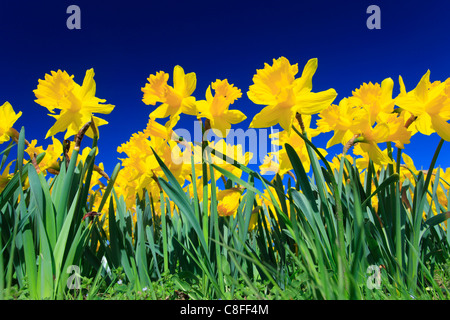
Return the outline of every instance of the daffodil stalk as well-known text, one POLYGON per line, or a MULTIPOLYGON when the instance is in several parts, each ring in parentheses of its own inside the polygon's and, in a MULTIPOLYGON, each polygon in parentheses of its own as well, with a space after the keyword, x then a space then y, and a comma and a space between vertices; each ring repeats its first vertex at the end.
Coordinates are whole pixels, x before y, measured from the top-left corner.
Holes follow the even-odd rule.
POLYGON ((355 134, 345 145, 343 149, 343 153, 344 157, 345 155, 351 147, 353 147, 356 143, 364 141, 363 140, 363 138, 359 137, 362 135, 358 134, 355 134))
POLYGON ((209 129, 211 128, 209 119, 208 118, 205 120, 205 124, 203 127, 203 120, 199 119, 202 130, 202 154, 201 154, 203 181, 203 232, 205 239, 206 244, 208 248, 208 242, 209 235, 208 200, 208 171, 207 173, 208 168, 205 157, 205 151, 209 141, 205 140, 205 136, 209 129))
POLYGON ((306 136, 304 137, 307 137, 307 133, 305 127, 301 114, 297 112, 296 115, 297 122, 298 122, 301 129, 302 134, 306 136))

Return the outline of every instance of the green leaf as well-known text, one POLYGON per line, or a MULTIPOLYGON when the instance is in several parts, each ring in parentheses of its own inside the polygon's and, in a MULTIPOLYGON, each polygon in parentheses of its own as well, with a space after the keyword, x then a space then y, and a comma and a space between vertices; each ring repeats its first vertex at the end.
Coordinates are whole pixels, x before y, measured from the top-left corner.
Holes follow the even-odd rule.
POLYGON ((73 200, 73 201, 66 218, 63 222, 63 224, 56 243, 54 251, 55 264, 56 274, 56 279, 59 279, 60 274, 62 270, 61 270, 66 246, 69 234, 70 228, 72 224, 74 215, 78 204, 79 190, 73 200))
POLYGON ((111 176, 102 199, 98 208, 98 212, 101 212, 111 192, 116 179, 120 169, 120 163, 117 163, 114 170, 112 175, 111 176))
POLYGON ((306 196, 306 198, 310 200, 311 205, 314 209, 314 211, 318 211, 314 196, 309 181, 309 179, 297 153, 295 151, 289 144, 285 144, 285 148, 297 178, 297 182, 298 182, 302 191, 306 196))

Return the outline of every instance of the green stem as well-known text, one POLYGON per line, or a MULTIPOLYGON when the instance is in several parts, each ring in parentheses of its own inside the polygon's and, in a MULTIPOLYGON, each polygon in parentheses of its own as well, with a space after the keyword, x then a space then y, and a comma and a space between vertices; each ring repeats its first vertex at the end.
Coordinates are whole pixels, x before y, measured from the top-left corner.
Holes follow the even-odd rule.
POLYGON ((437 147, 431 162, 427 175, 425 183, 424 190, 428 190, 428 187, 430 183, 431 177, 433 173, 434 168, 439 154, 443 144, 445 140, 442 137, 437 147))
POLYGON ((164 273, 168 273, 169 271, 168 247, 167 228, 166 217, 166 213, 164 196, 163 192, 160 192, 161 213, 161 221, 162 227, 163 243, 162 241, 163 247, 164 268, 164 273))
MULTIPOLYGON (((403 241, 401 231, 402 224, 401 207, 401 184, 400 180, 396 183, 397 189, 396 187, 395 208, 396 215, 395 220, 395 231, 396 251, 397 265, 398 263, 397 270, 397 283, 401 283, 403 266, 403 241)), ((402 149, 397 148, 397 153, 396 172, 400 177, 400 163, 401 159, 402 149)))
POLYGON ((205 160, 205 150, 207 146, 207 142, 204 138, 205 132, 206 131, 202 121, 200 119, 200 123, 202 128, 202 152, 201 156, 202 162, 203 196, 203 232, 205 240, 206 245, 206 249, 208 250, 209 244, 209 237, 208 208, 208 171, 207 164, 205 160))
POLYGON ((2 239, 0 234, 0 300, 3 300, 4 298, 4 291, 3 293, 4 287, 4 273, 3 256, 3 252, 2 239))

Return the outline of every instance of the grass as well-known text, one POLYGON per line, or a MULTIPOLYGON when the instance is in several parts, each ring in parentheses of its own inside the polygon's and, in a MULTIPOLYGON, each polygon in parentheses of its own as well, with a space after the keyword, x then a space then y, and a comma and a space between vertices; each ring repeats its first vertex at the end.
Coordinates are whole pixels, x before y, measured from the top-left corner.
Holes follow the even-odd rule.
MULTIPOLYGON (((127 208, 123 196, 116 192, 114 184, 120 168, 118 163, 103 193, 99 210, 104 213, 102 217, 82 218, 93 209, 89 186, 95 161, 96 139, 85 162, 76 162, 79 150, 75 148, 68 165, 62 160, 60 174, 47 181, 31 160, 23 164, 25 133, 22 129, 17 145, 17 165, 14 175, 0 194, 0 249, 0 297, 7 299, 118 299, 122 300, 233 299, 310 300, 448 299, 450 277, 449 250, 449 231, 443 225, 449 215, 437 200, 438 175, 431 177, 443 140, 438 146, 426 175, 422 172, 409 179, 400 179, 398 167, 390 166, 377 170, 371 162, 362 182, 357 167, 342 156, 339 167, 335 171, 304 134, 296 131, 306 143, 313 173, 309 177, 295 150, 289 145, 284 145, 296 175, 286 186, 280 176, 269 182, 258 173, 235 161, 234 165, 248 175, 246 181, 205 159, 202 168, 202 178, 210 171, 212 187, 206 189, 206 178, 202 190, 204 203, 186 193, 162 160, 154 154, 165 175, 157 178, 161 188, 158 201, 148 193, 137 199, 134 210, 127 208), (214 172, 223 174, 229 188, 238 185, 245 189, 235 216, 219 216, 214 172), (77 277, 81 285, 71 290, 67 285, 77 277), (261 180, 264 191, 255 189, 255 180, 261 180), (265 194, 270 202, 258 203, 257 198, 265 194), (368 282, 380 285, 379 289, 372 289, 368 282), (435 216, 432 210, 433 204, 440 210, 435 216), (372 199, 377 199, 378 208, 373 208, 372 199), (73 267, 81 273, 77 275, 72 274, 73 267), (158 215, 155 208, 160 208, 162 215, 158 215), (108 235, 103 226, 108 223, 108 235)), ((3 153, 5 158, 13 148, 7 148, 3 153)), ((193 168, 192 177, 200 175, 193 168)), ((35 160, 39 164, 40 154, 35 160)))

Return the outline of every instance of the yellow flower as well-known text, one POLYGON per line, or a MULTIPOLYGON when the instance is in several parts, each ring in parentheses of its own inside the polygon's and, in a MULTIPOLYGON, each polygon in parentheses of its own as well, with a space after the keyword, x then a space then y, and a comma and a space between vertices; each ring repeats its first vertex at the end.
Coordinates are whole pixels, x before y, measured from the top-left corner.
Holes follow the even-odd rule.
POLYGON ((3 190, 11 179, 12 179, 13 175, 12 173, 11 175, 9 169, 10 171, 11 164, 16 160, 13 160, 6 166, 3 172, 0 176, 0 192, 4 191, 3 190))
POLYGON ((185 74, 184 69, 180 66, 174 66, 173 77, 173 87, 168 85, 169 74, 162 71, 157 72, 155 75, 150 75, 148 79, 148 83, 141 89, 143 93, 143 102, 148 105, 156 105, 156 103, 161 102, 162 104, 155 109, 150 115, 151 118, 165 118, 170 116, 170 121, 178 121, 180 113, 195 115, 197 114, 195 102, 196 101, 195 97, 191 96, 195 89, 197 80, 195 73, 191 73, 185 74))
POLYGON ((217 208, 219 216, 232 216, 230 215, 236 216, 237 208, 238 208, 241 196, 241 190, 237 188, 232 188, 219 191, 218 190, 217 197, 218 204, 217 208))
POLYGON ((44 150, 42 146, 36 146, 37 142, 37 140, 35 139, 31 141, 31 142, 27 147, 25 150, 25 152, 31 157, 29 158, 33 158, 35 154, 38 155, 44 152, 44 150))
POLYGON ((435 132, 446 141, 450 141, 450 124, 447 122, 450 118, 450 78, 443 82, 430 82, 430 71, 428 70, 418 83, 415 89, 407 93, 401 75, 399 78, 401 92, 395 100, 396 104, 402 109, 407 111, 417 117, 414 123, 417 130, 423 134, 429 135, 435 132))
POLYGON ((381 152, 381 151, 377 144, 390 141, 395 142, 396 147, 400 148, 404 148, 404 144, 409 143, 411 133, 404 127, 403 115, 393 114, 386 118, 386 122, 377 123, 373 128, 369 123, 369 118, 361 122, 361 126, 358 131, 354 131, 355 134, 360 134, 359 140, 361 142, 361 149, 368 153, 370 158, 377 164, 382 164, 393 163, 393 161, 388 157, 386 153, 381 152))
MULTIPOLYGON (((152 148, 165 164, 182 186, 184 185, 186 178, 191 172, 190 167, 184 163, 181 149, 175 141, 171 140, 167 140, 157 136, 150 136, 152 130, 148 128, 143 132, 134 133, 128 142, 123 144, 116 149, 120 153, 125 153, 127 157, 121 160, 124 167, 122 176, 127 177, 123 179, 123 185, 128 198, 133 199, 136 193, 142 198, 145 189, 150 192, 155 196, 159 196, 159 188, 155 178, 164 174, 153 153, 152 148)), ((151 120, 151 126, 155 125, 151 120)))
POLYGON ((11 128, 12 128, 14 124, 22 114, 22 112, 15 113, 10 103, 9 102, 5 102, 1 107, 0 105, 0 144, 4 142, 9 141, 11 133, 11 128))
MULTIPOLYGON (((127 157, 121 160, 124 167, 123 171, 124 171, 123 175, 127 174, 127 180, 130 189, 133 189, 133 193, 137 193, 141 196, 144 189, 148 187, 153 182, 153 173, 158 167, 158 163, 151 150, 152 144, 147 135, 142 132, 138 132, 133 134, 129 141, 116 148, 119 153, 125 153, 127 157)), ((154 143, 152 147, 155 147, 154 143)))
MULTIPOLYGON (((253 156, 252 152, 244 152, 242 145, 238 144, 235 145, 227 144, 225 139, 222 139, 210 142, 208 146, 211 149, 206 149, 203 156, 207 162, 211 156, 211 162, 216 165, 238 177, 242 176, 242 170, 233 165, 232 161, 234 160, 243 165, 247 165, 253 156), (213 155, 213 151, 219 152, 225 156, 225 159, 217 155, 213 155)), ((202 172, 202 148, 196 144, 193 148, 193 152, 196 175, 199 176, 202 172)), ((214 169, 215 180, 220 179, 221 173, 214 169)), ((208 170, 207 175, 209 181, 210 178, 210 171, 208 170)))
POLYGON ((246 116, 240 110, 229 110, 229 106, 242 96, 241 90, 237 88, 232 84, 229 84, 227 79, 223 80, 217 80, 209 86, 206 91, 206 100, 197 101, 197 108, 200 113, 199 117, 209 118, 211 129, 218 130, 220 134, 217 134, 221 137, 226 137, 227 131, 231 128, 231 124, 236 124, 246 119, 246 116), (211 92, 211 88, 215 90, 215 95, 213 96, 211 92))
POLYGON ((281 127, 289 133, 297 113, 306 115, 310 115, 318 113, 331 104, 337 95, 336 91, 332 89, 316 93, 311 92, 312 88, 312 78, 317 68, 317 59, 310 59, 304 68, 301 78, 294 79, 298 71, 298 64, 291 65, 286 57, 280 57, 278 60, 273 59, 273 65, 271 66, 266 63, 264 69, 259 69, 253 79, 254 84, 250 86, 248 93, 248 98, 256 104, 267 105, 252 120, 250 127, 256 128, 269 127, 279 123, 281 127))
MULTIPOLYGON (((89 190, 92 191, 94 187, 99 186, 100 188, 104 187, 104 185, 102 181, 100 180, 104 177, 98 172, 99 171, 93 170, 91 177, 90 185, 89 190)), ((104 165, 103 163, 99 163, 98 168, 104 171, 104 165)))
POLYGON ((172 129, 176 124, 176 122, 169 122, 164 126, 158 123, 155 119, 149 118, 149 120, 146 129, 144 129, 144 133, 152 137, 158 137, 164 139, 171 139, 172 137, 172 133, 173 133, 172 129))
POLYGON ((375 171, 379 171, 382 166, 386 166, 387 164, 394 163, 389 157, 386 149, 382 151, 375 143, 375 146, 371 145, 367 146, 363 143, 355 145, 353 150, 353 154, 357 156, 362 156, 355 159, 355 163, 360 172, 362 172, 369 167, 370 160, 372 160, 374 165, 375 171))
POLYGON ((370 81, 369 84, 364 83, 360 88, 353 91, 353 95, 348 98, 350 105, 362 107, 368 111, 371 126, 376 122, 380 114, 391 114, 394 108, 394 99, 392 99, 392 94, 394 83, 390 77, 382 81, 381 86, 377 83, 373 84, 370 81))
MULTIPOLYGON (((289 132, 285 130, 275 134, 271 134, 270 137, 273 145, 281 147, 281 149, 273 152, 269 152, 260 168, 261 172, 264 174, 274 171, 282 175, 293 169, 291 162, 284 146, 288 144, 295 149, 307 173, 310 169, 310 160, 304 140, 299 135, 293 131, 289 132)), ((303 119, 306 131, 309 137, 314 137, 314 132, 309 127, 311 119, 311 116, 304 116, 303 119)), ((327 153, 324 149, 318 148, 321 153, 325 156, 327 153)))
MULTIPOLYGON (((114 109, 114 105, 108 104, 103 104, 106 100, 95 97, 96 89, 96 84, 94 80, 94 70, 90 69, 86 71, 84 80, 81 86, 73 81, 73 76, 69 76, 67 72, 59 70, 56 72, 52 71, 50 75, 46 74, 44 80, 39 79, 39 83, 37 87, 34 91, 36 98, 35 102, 46 108, 53 114, 55 109, 61 109, 60 115, 48 114, 56 119, 55 124, 47 131, 46 138, 53 136, 58 133, 66 131, 64 138, 66 139, 78 133, 82 126, 91 120, 91 116, 95 113, 109 114, 114 109)), ((93 115, 94 122, 97 127, 108 123, 108 122, 93 115)), ((91 128, 86 131, 86 136, 93 137, 93 132, 91 128)))
POLYGON ((322 111, 319 115, 320 119, 316 120, 317 128, 315 131, 324 133, 327 132, 334 131, 334 135, 327 143, 326 148, 328 148, 339 143, 344 144, 351 139, 354 134, 351 130, 360 125, 361 120, 358 115, 360 112, 360 108, 356 107, 349 103, 349 98, 343 98, 339 103, 339 105, 332 104, 327 108, 322 111))
POLYGON ((261 175, 271 174, 275 174, 279 172, 280 168, 280 163, 279 165, 277 154, 274 152, 270 152, 264 157, 263 161, 263 165, 262 163, 259 167, 261 175))

